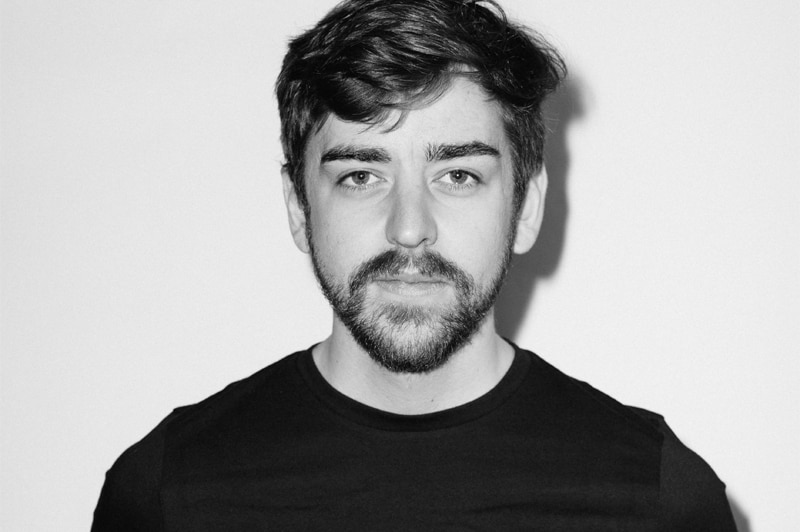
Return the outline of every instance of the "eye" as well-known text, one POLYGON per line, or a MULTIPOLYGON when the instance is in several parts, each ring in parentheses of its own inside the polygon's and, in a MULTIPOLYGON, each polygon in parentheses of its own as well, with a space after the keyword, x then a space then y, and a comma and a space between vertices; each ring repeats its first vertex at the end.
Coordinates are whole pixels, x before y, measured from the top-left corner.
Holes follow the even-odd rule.
POLYGON ((449 188, 454 189, 461 189, 470 188, 479 184, 480 184, 480 179, 472 173, 462 169, 454 169, 445 173, 437 180, 449 188))
POLYGON ((377 184, 381 179, 371 172, 363 170, 351 172, 345 175, 338 180, 337 184, 343 187, 353 189, 361 189, 368 188, 377 184))

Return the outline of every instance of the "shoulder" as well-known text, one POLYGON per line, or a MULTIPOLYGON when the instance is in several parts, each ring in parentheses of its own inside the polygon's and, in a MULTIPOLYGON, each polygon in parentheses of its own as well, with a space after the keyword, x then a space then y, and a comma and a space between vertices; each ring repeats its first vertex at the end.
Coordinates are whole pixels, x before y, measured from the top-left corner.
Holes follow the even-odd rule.
POLYGON ((667 525, 667 530, 676 531, 685 531, 702 530, 710 532, 731 532, 736 530, 730 506, 725 491, 725 485, 706 461, 680 441, 661 415, 641 409, 633 409, 656 425, 663 436, 661 459, 661 501, 662 519, 667 525))
POLYGON ((174 447, 177 442, 189 440, 245 407, 254 395, 267 396, 268 400, 279 401, 285 390, 295 385, 289 381, 296 379, 296 359, 308 351, 300 351, 286 357, 246 378, 228 385, 224 389, 196 404, 176 408, 141 440, 130 447, 118 458, 107 473, 94 517, 93 531, 116 530, 140 530, 155 531, 160 529, 160 509, 159 492, 164 472, 165 458, 170 447, 174 447))
POLYGON ((702 530, 708 532, 731 532, 736 530, 725 492, 725 486, 712 469, 704 460, 680 441, 661 415, 644 409, 625 405, 587 383, 566 375, 534 354, 520 350, 531 358, 530 388, 540 387, 537 399, 545 403, 552 416, 566 418, 561 424, 568 424, 580 437, 591 438, 592 445, 603 446, 613 449, 624 447, 628 456, 633 450, 644 459, 638 461, 637 467, 652 472, 652 477, 658 481, 658 497, 661 519, 669 532, 702 530))
POLYGON ((179 407, 158 424, 148 435, 125 452, 113 467, 123 466, 127 463, 161 458, 159 451, 163 452, 165 446, 181 436, 230 419, 256 400, 259 405, 268 405, 282 402, 287 394, 296 388, 300 373, 296 370, 297 359, 309 351, 300 351, 289 355, 245 378, 227 385, 224 389, 195 404, 179 407))
POLYGON ((552 418, 552 422, 559 422, 577 431, 591 432, 593 436, 599 438, 604 437, 614 439, 623 436, 637 439, 658 451, 662 443, 663 435, 659 425, 652 417, 643 415, 644 411, 623 404, 588 383, 565 374, 532 352, 519 349, 520 354, 529 358, 530 366, 525 392, 531 405, 540 415, 552 418))

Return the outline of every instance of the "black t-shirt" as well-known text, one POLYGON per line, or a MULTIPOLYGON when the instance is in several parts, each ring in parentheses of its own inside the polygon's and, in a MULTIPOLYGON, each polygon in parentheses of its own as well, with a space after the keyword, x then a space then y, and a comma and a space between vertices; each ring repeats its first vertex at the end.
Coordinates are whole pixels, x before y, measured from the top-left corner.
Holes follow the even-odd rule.
POLYGON ((334 390, 319 373, 308 350, 295 353, 195 405, 177 409, 141 441, 126 451, 109 471, 95 513, 93 531, 427 530, 632 531, 735 531, 723 485, 708 465, 679 441, 657 414, 624 406, 584 383, 564 375, 535 355, 517 348, 511 368, 494 390, 465 405, 429 414, 408 416, 384 412, 359 403, 334 390))

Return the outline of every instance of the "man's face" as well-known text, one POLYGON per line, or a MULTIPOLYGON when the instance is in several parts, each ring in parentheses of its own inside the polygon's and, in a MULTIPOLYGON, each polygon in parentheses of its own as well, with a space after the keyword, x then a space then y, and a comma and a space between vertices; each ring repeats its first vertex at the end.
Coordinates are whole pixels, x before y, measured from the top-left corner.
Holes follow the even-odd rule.
MULTIPOLYGON (((512 224, 513 166, 499 108, 474 83, 457 77, 445 94, 429 106, 410 111, 394 128, 396 116, 391 116, 386 124, 371 126, 330 117, 308 141, 305 157, 308 218, 293 224, 295 239, 301 248, 311 252, 316 275, 337 316, 363 348, 378 362, 392 371, 418 373, 436 369, 475 332, 490 311, 506 270, 517 232, 512 224)), ((296 197, 290 195, 290 214, 294 200, 295 219, 300 218, 296 197)))

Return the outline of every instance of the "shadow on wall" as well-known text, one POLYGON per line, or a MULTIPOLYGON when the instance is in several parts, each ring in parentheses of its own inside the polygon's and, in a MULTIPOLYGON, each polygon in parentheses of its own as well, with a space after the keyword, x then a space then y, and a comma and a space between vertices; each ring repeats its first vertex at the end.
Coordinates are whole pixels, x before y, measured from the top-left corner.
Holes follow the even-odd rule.
POLYGON ((495 312, 498 331, 502 336, 514 340, 530 306, 538 279, 550 277, 556 270, 560 261, 565 240, 568 212, 566 191, 569 168, 569 155, 567 145, 567 132, 569 124, 583 116, 580 83, 568 77, 556 93, 547 100, 543 109, 543 114, 548 125, 548 133, 545 156, 549 180, 545 203, 544 217, 538 240, 530 253, 515 256, 503 289, 496 303, 495 312))
MULTIPOLYGON (((582 104, 580 84, 578 80, 567 79, 558 92, 547 101, 543 113, 549 124, 549 134, 545 152, 549 181, 544 218, 539 237, 532 251, 526 254, 515 256, 504 286, 495 306, 495 314, 498 333, 514 341, 533 299, 537 280, 550 277, 558 268, 564 246, 569 209, 566 191, 570 160, 567 144, 567 131, 570 123, 583 117, 584 111, 582 104)), ((751 532, 750 522, 738 502, 729 496, 729 501, 738 532, 751 532)))
POLYGON ((736 526, 738 532, 751 532, 751 528, 747 517, 740 506, 738 504, 732 497, 728 496, 729 501, 736 526))

